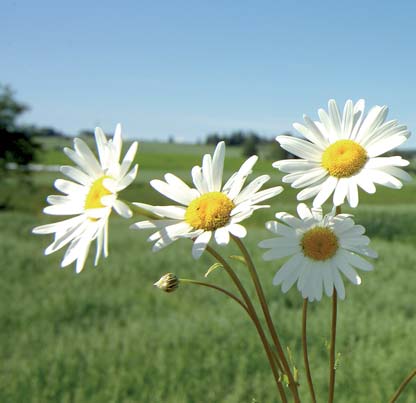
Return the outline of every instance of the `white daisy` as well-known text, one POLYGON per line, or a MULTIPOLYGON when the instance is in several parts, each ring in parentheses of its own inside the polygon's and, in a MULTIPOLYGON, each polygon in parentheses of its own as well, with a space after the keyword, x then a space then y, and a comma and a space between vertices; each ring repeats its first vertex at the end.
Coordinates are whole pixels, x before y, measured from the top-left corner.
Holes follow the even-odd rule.
POLYGON ((212 157, 208 154, 203 156, 202 167, 196 166, 192 169, 192 177, 195 188, 191 188, 179 178, 169 173, 165 175, 165 182, 160 180, 152 180, 150 183, 153 188, 172 200, 179 203, 179 206, 152 206, 140 203, 133 204, 153 214, 158 218, 136 223, 131 227, 135 229, 158 229, 149 237, 149 241, 154 241, 153 251, 157 251, 179 238, 194 238, 192 253, 194 258, 199 258, 205 249, 213 234, 218 245, 228 244, 231 234, 242 239, 246 234, 246 229, 239 223, 253 214, 256 209, 270 206, 257 204, 282 192, 283 188, 279 186, 260 191, 258 190, 271 178, 267 175, 263 175, 255 179, 243 189, 244 184, 258 158, 257 156, 250 157, 230 179, 222 187, 222 181, 225 152, 225 142, 219 142, 212 157))
POLYGON ((131 165, 136 154, 138 143, 134 142, 130 147, 121 163, 119 162, 122 147, 121 126, 117 125, 113 139, 107 141, 106 137, 100 128, 96 128, 95 137, 99 158, 99 162, 85 142, 78 138, 74 139, 74 149, 64 148, 65 154, 79 167, 61 166, 61 172, 72 180, 57 179, 54 184, 55 188, 65 195, 52 195, 47 198, 47 203, 52 204, 44 209, 44 214, 57 215, 74 215, 76 216, 55 223, 39 226, 32 230, 37 234, 47 234, 54 233, 54 241, 45 249, 45 255, 50 254, 69 244, 61 264, 62 268, 76 261, 76 273, 82 271, 92 240, 97 240, 95 263, 96 266, 102 253, 106 258, 108 254, 108 220, 112 209, 125 218, 131 217, 131 211, 125 203, 117 199, 117 193, 131 184, 137 175, 137 164, 130 170, 131 165))
POLYGON ((370 241, 368 237, 363 235, 366 229, 362 226, 355 224, 350 215, 344 214, 334 215, 334 211, 324 216, 320 208, 310 209, 303 203, 298 205, 297 210, 300 219, 284 212, 276 213, 276 218, 282 222, 270 221, 266 223, 266 228, 279 237, 264 240, 259 243, 259 247, 270 249, 263 255, 263 259, 267 261, 291 256, 276 274, 273 280, 274 285, 282 284, 282 291, 287 292, 297 280, 297 289, 302 293, 303 298, 307 298, 311 301, 316 300, 321 300, 323 289, 328 296, 332 296, 334 286, 340 299, 345 299, 345 289, 340 273, 344 274, 346 278, 356 285, 361 284, 361 279, 354 268, 369 272, 373 267, 367 260, 363 259, 360 255, 375 259, 378 254, 367 246, 370 241))
POLYGON ((409 137, 410 133, 405 125, 398 125, 397 120, 385 121, 388 111, 386 106, 376 106, 371 109, 368 114, 364 116, 364 100, 360 100, 354 105, 350 99, 345 104, 342 117, 334 100, 330 100, 328 104, 329 114, 321 108, 318 112, 321 121, 315 122, 304 114, 305 126, 296 122, 293 126, 309 141, 283 135, 275 138, 283 148, 301 159, 291 159, 274 162, 273 166, 289 174, 283 177, 283 182, 290 183, 293 188, 305 188, 297 196, 298 200, 305 200, 315 196, 313 203, 314 207, 319 207, 333 194, 333 204, 337 206, 342 204, 346 197, 351 207, 356 207, 358 203, 358 186, 368 193, 376 193, 375 183, 399 190, 403 186, 400 180, 408 181, 412 178, 403 170, 397 167, 406 166, 410 163, 399 156, 385 157, 380 156, 403 143, 409 137))

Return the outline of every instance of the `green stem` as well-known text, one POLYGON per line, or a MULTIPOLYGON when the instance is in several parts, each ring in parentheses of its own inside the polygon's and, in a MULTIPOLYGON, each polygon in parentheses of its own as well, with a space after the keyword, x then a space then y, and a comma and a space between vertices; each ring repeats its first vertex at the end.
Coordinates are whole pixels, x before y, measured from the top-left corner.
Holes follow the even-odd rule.
POLYGON ((307 341, 307 314, 308 300, 306 297, 303 302, 302 326, 302 337, 303 355, 304 363, 306 374, 308 385, 312 401, 312 403, 316 403, 316 398, 312 379, 310 369, 308 356, 307 341))
POLYGON ((239 291, 246 304, 248 313, 254 324, 262 342, 265 351, 268 358, 271 369, 280 395, 283 403, 287 403, 287 399, 280 378, 273 355, 273 353, 270 347, 256 312, 249 296, 247 292, 238 277, 234 272, 232 268, 224 258, 208 245, 206 249, 224 268, 239 291))
POLYGON ((399 396, 408 384, 412 379, 412 378, 416 376, 416 369, 415 367, 404 380, 399 387, 392 397, 389 401, 389 403, 395 403, 397 400, 399 396))
POLYGON ((242 242, 239 238, 232 235, 232 238, 239 248, 243 255, 247 265, 258 296, 267 325, 285 372, 289 379, 289 387, 293 395, 295 402, 299 403, 300 401, 297 388, 297 384, 294 379, 277 334, 264 294, 258 275, 252 260, 247 250, 242 242))
POLYGON ((331 331, 330 352, 329 375, 329 388, 328 403, 333 403, 334 398, 335 378, 335 370, 336 372, 335 363, 335 351, 336 333, 337 311, 337 293, 335 287, 333 291, 332 302, 332 320, 331 331))
POLYGON ((246 305, 237 297, 233 294, 227 290, 223 288, 210 283, 202 282, 190 279, 180 279, 178 280, 182 283, 186 283, 203 286, 217 290, 231 298, 235 301, 249 314, 250 314, 248 310, 246 305))
MULTIPOLYGON (((329 386, 328 403, 332 403, 334 398, 335 382, 335 370, 336 372, 335 363, 335 353, 336 333, 337 311, 337 293, 335 287, 334 288, 332 298, 332 318, 331 331, 330 352, 329 375, 329 386)), ((341 206, 336 206, 336 215, 341 214, 341 206)))

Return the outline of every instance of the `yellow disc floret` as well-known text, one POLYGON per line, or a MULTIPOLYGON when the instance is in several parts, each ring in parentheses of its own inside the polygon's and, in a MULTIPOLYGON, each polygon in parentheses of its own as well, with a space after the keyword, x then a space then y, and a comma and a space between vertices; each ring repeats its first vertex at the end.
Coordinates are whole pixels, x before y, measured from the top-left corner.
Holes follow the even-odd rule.
POLYGON ((84 207, 86 209, 103 208, 104 206, 101 201, 101 197, 113 194, 108 189, 104 187, 103 182, 104 179, 109 178, 108 176, 103 176, 93 182, 86 197, 84 207))
POLYGON ((317 226, 311 229, 306 232, 303 236, 300 243, 303 250, 304 255, 314 260, 323 261, 328 259, 334 256, 339 246, 338 239, 334 233, 330 228, 317 226))
POLYGON ((225 225, 229 222, 231 212, 235 206, 233 202, 222 192, 209 192, 191 201, 185 213, 185 221, 196 229, 202 229, 208 231, 212 231, 225 225))
POLYGON ((339 178, 350 177, 359 172, 366 162, 368 158, 366 151, 360 144, 352 140, 339 140, 326 148, 322 155, 322 165, 328 172, 332 176, 339 178))

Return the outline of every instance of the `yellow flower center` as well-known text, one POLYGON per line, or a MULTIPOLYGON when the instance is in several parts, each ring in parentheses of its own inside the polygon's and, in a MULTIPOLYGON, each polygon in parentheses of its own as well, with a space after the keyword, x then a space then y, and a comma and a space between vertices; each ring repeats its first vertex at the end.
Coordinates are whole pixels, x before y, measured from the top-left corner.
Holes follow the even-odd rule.
POLYGON ((323 261, 328 259, 334 256, 339 246, 338 239, 334 233, 330 228, 324 227, 316 227, 307 231, 303 236, 301 240, 301 246, 303 250, 304 255, 314 260, 323 261))
POLYGON ((322 166, 328 171, 330 175, 338 178, 349 177, 359 172, 366 162, 368 157, 365 149, 359 144, 351 140, 338 140, 325 149, 322 155, 322 166))
POLYGON ((185 221, 196 229, 201 229, 211 231, 221 227, 228 223, 231 212, 235 206, 233 202, 222 192, 209 192, 191 201, 185 213, 185 221))
POLYGON ((103 176, 93 182, 87 195, 85 201, 84 208, 87 209, 101 208, 106 207, 102 204, 101 199, 104 196, 110 195, 113 193, 103 186, 103 180, 110 177, 106 176, 103 176))

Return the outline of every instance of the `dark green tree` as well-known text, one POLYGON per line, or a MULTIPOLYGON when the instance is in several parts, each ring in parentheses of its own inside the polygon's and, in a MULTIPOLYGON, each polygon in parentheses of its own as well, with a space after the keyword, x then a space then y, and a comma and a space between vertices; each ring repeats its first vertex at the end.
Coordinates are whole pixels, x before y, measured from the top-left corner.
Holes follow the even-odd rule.
POLYGON ((37 145, 30 136, 28 131, 23 127, 18 127, 17 120, 19 116, 29 109, 27 105, 16 100, 13 92, 10 87, 6 86, 0 84, 0 168, 4 169, 8 162, 13 162, 21 165, 25 165, 32 161, 35 157, 35 153, 37 145))
POLYGON ((246 137, 245 137, 242 148, 242 153, 244 157, 249 157, 253 155, 257 155, 258 153, 258 149, 257 145, 258 143, 258 137, 254 135, 250 135, 246 137))

